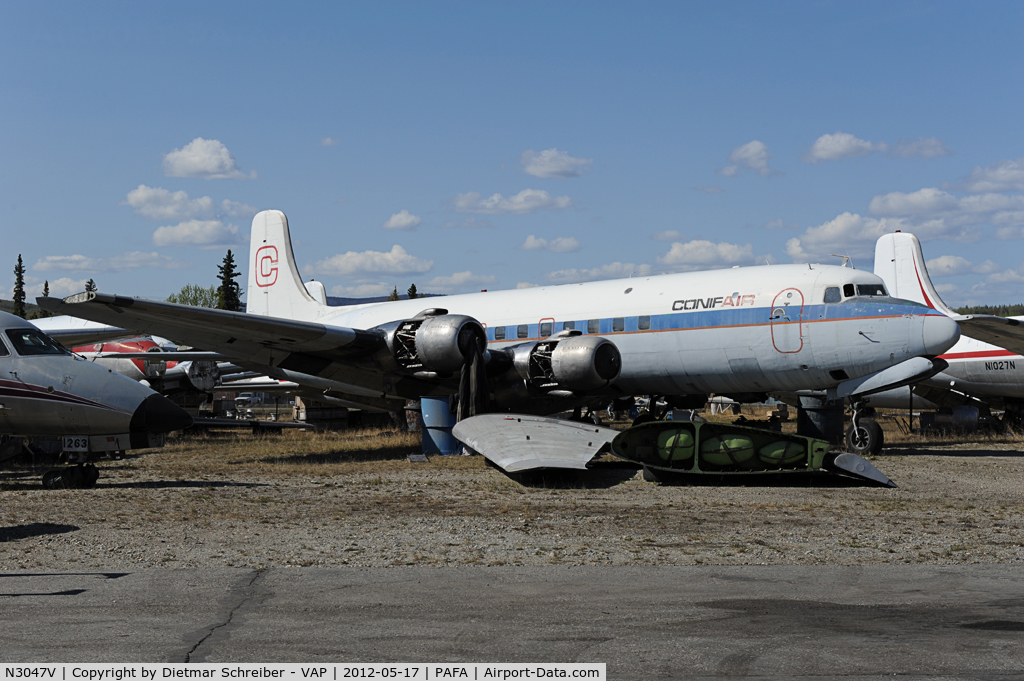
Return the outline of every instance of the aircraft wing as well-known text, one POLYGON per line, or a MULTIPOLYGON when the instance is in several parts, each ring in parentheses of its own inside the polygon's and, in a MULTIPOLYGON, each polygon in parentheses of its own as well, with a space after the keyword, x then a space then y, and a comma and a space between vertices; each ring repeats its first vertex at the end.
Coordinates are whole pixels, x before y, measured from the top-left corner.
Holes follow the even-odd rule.
POLYGON ((959 324, 964 335, 1011 351, 1015 353, 1024 355, 1024 327, 1019 319, 1010 318, 987 315, 969 315, 965 316, 954 316, 953 319, 959 324))
POLYGON ((132 336, 133 332, 125 328, 95 322, 70 316, 62 315, 53 317, 31 320, 33 324, 49 336, 69 348, 77 346, 132 336))
POLYGON ((136 332, 172 338, 186 338, 190 345, 203 347, 244 362, 273 366, 288 371, 315 375, 333 361, 355 360, 373 353, 385 345, 384 337, 376 332, 339 327, 328 327, 318 323, 298 321, 112 295, 89 291, 62 299, 46 297, 37 298, 37 303, 44 309, 130 329, 136 332))

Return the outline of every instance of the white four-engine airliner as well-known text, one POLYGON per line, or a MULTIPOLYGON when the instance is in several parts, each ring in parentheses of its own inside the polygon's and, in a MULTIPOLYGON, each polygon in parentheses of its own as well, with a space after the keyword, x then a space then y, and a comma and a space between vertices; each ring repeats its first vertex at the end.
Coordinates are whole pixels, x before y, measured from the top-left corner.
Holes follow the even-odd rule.
POLYGON ((319 389, 326 400, 400 409, 403 399, 460 392, 464 415, 487 410, 547 413, 630 395, 696 396, 826 389, 837 398, 899 385, 936 372, 946 365, 931 360, 949 349, 960 336, 956 322, 927 305, 890 297, 880 277, 836 265, 786 265, 747 267, 339 307, 329 306, 321 282, 303 283, 293 255, 287 218, 281 211, 266 210, 253 218, 246 313, 212 310, 95 292, 37 300, 46 309, 176 340, 220 353, 252 371, 319 389))

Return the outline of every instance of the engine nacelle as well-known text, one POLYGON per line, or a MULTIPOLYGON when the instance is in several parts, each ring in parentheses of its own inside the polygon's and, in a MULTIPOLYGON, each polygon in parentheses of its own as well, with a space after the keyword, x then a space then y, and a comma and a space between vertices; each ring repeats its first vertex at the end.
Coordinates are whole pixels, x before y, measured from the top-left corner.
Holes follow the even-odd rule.
POLYGON ((517 372, 533 387, 544 391, 561 390, 583 392, 601 389, 617 378, 621 369, 621 355, 614 343, 600 336, 584 336, 577 332, 557 335, 548 340, 515 346, 505 349, 512 359, 517 372))
POLYGON ((486 342, 486 334, 482 325, 474 318, 464 315, 447 314, 445 310, 427 310, 413 319, 397 323, 391 331, 384 327, 391 356, 400 369, 415 373, 427 372, 440 375, 451 375, 462 368, 477 339, 486 342))

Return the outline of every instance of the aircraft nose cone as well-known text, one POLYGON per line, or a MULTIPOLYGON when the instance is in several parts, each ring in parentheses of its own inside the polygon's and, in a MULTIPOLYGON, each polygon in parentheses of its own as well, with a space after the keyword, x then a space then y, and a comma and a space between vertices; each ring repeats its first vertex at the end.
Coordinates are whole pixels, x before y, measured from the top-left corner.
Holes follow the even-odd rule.
POLYGON ((193 425, 193 419, 188 413, 165 397, 159 394, 153 394, 144 399, 132 416, 129 427, 131 432, 147 432, 160 434, 183 429, 193 425))
POLYGON ((959 326, 954 320, 944 315, 933 315, 925 317, 923 328, 923 342, 925 349, 925 354, 934 356, 939 355, 955 345, 961 334, 959 326))

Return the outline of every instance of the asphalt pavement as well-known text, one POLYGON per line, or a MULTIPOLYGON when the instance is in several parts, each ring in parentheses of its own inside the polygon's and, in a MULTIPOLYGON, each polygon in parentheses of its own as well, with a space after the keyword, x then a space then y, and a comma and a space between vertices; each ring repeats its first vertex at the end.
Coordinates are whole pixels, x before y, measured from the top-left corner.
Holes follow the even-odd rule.
POLYGON ((0 662, 606 662, 610 679, 743 677, 868 679, 877 677, 1024 679, 1024 573, 1017 565, 921 566, 873 566, 855 567, 813 566, 671 567, 503 567, 339 569, 277 568, 260 571, 237 568, 186 570, 145 569, 135 572, 0 573, 0 662))

